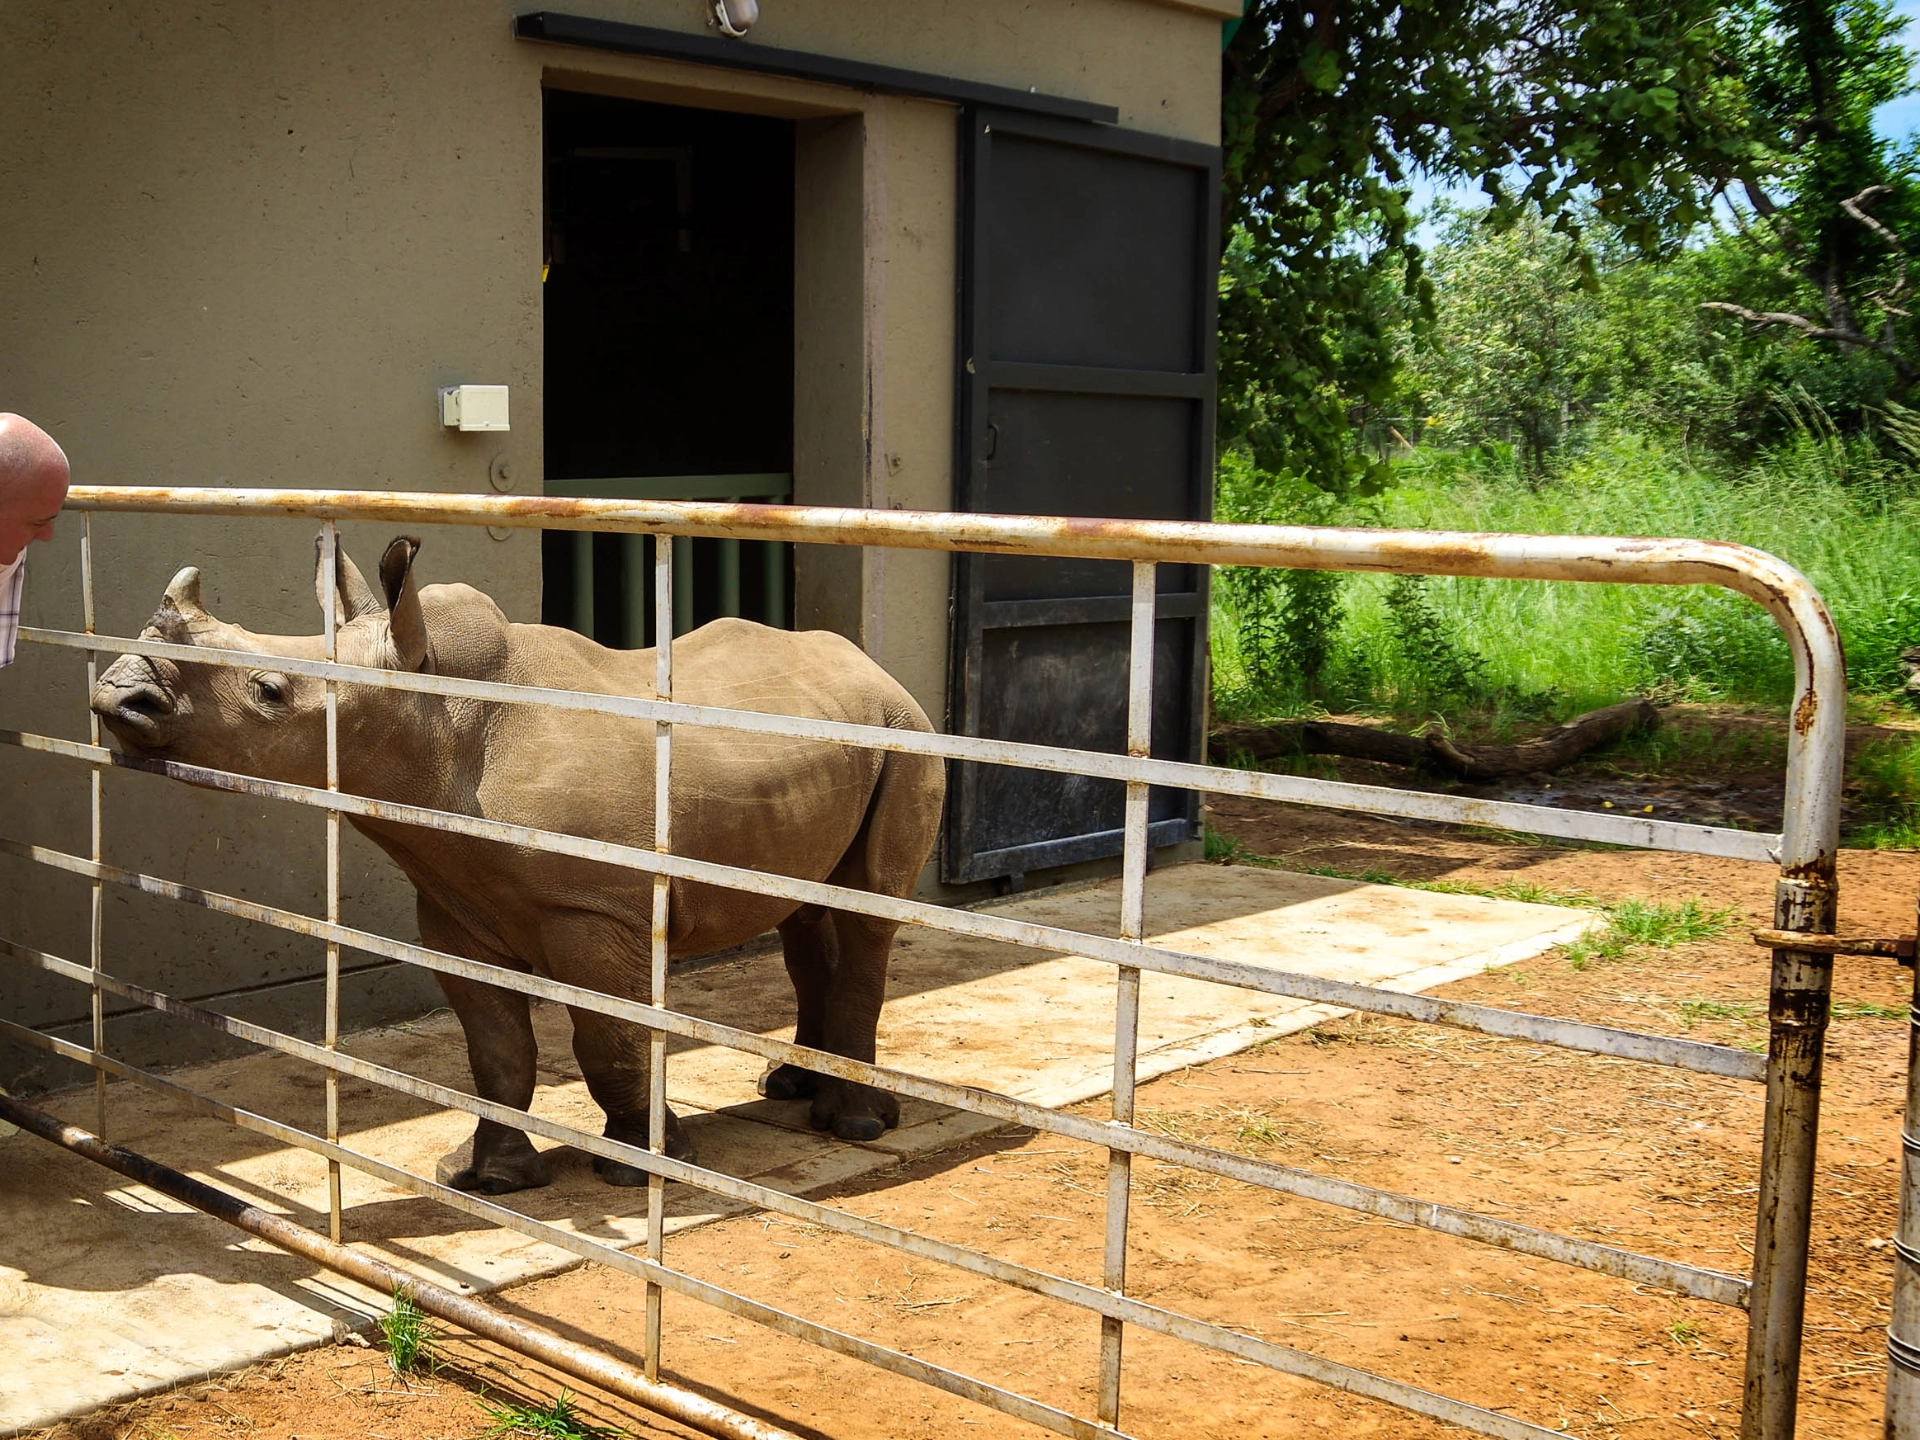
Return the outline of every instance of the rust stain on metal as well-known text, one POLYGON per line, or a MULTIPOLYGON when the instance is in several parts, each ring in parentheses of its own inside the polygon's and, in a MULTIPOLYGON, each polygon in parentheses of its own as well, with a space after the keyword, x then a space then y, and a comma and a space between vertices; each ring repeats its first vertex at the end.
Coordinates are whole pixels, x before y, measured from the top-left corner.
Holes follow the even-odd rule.
POLYGON ((1811 732, 1819 707, 1819 699, 1814 689, 1810 685, 1794 708, 1793 728, 1795 732, 1803 738, 1811 732))

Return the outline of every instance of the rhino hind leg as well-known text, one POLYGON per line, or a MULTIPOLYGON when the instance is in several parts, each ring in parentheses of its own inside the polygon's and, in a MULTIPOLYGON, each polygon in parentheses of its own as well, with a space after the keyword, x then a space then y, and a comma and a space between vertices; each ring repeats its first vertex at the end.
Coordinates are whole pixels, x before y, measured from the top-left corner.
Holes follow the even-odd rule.
MULTIPOLYGON (((825 1049, 825 1015, 836 961, 834 930, 825 910, 811 906, 802 908, 779 925, 785 963, 795 993, 797 1008, 795 1044, 825 1049)), ((768 1099, 787 1101, 813 1098, 827 1077, 789 1062, 770 1066, 758 1081, 759 1092, 768 1099)))
MULTIPOLYGON (((897 924, 838 910, 828 915, 833 941, 819 950, 831 959, 817 1038, 807 1044, 868 1063, 875 1060, 877 1022, 884 997, 887 966, 897 924)), ((766 1093, 773 1097, 777 1078, 799 1098, 810 1098, 809 1121, 814 1129, 830 1130, 839 1139, 858 1142, 876 1140, 899 1123, 899 1104, 895 1096, 879 1088, 793 1067, 780 1067, 792 1073, 786 1078, 777 1069, 766 1078, 766 1093)), ((822 967, 817 963, 809 978, 818 984, 822 967)))

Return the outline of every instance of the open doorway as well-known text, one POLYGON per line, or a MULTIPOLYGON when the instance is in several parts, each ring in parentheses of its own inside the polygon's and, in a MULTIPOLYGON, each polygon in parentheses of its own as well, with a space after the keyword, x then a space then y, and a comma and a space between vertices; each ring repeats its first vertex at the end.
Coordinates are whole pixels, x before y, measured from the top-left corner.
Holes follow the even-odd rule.
MULTIPOLYGON (((786 501, 792 494, 794 309, 794 126, 776 119, 551 90, 545 94, 545 469, 547 494, 615 498, 786 501)), ((551 531, 543 537, 543 618, 619 648, 654 643, 650 539, 551 531)), ((675 634, 725 614, 789 627, 792 613, 791 547, 733 540, 676 540, 675 634)))

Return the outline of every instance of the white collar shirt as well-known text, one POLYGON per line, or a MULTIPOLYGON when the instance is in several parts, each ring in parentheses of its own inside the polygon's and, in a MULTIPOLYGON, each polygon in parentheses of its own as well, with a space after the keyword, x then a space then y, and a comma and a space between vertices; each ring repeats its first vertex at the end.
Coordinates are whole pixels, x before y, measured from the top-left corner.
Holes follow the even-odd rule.
POLYGON ((25 550, 14 561, 0 568, 0 667, 13 662, 19 626, 26 562, 25 550))

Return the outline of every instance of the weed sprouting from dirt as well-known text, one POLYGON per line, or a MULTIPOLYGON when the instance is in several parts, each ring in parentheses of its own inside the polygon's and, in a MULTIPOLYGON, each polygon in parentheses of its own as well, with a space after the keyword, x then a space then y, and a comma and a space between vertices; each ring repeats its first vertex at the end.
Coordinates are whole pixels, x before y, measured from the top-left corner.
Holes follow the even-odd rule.
POLYGON ((1830 1014, 1835 1019, 1865 1019, 1906 1020, 1909 1014, 1909 1007, 1902 1005, 1885 1005, 1862 1002, 1842 1002, 1832 1003, 1830 1014))
POLYGON ((388 1363, 394 1374, 405 1377, 423 1366, 430 1371, 438 1368, 434 1328, 428 1316, 420 1309, 408 1287, 402 1284, 395 1287, 391 1309, 377 1322, 386 1343, 388 1363))
POLYGON ((1754 1005, 1746 1003, 1716 1001, 1702 998, 1680 1000, 1676 1006, 1687 1029, 1704 1020, 1734 1020, 1744 1022, 1753 1017, 1754 1005))
POLYGON ((1666 1327, 1665 1333, 1677 1344, 1684 1346, 1696 1344, 1702 1339, 1703 1327, 1696 1321, 1684 1318, 1676 1320, 1666 1327))
POLYGON ((1724 932, 1736 917, 1733 908, 1708 909, 1695 897, 1675 905, 1632 899, 1607 908, 1607 925, 1561 948, 1571 968, 1580 972, 1599 962, 1622 959, 1636 948, 1668 949, 1675 945, 1712 938, 1724 932))
POLYGON ((481 1434, 485 1437, 529 1437, 533 1440, 610 1440, 627 1432, 618 1428, 592 1424, 581 1416, 564 1387, 546 1407, 512 1403, 496 1405, 478 1396, 476 1402, 492 1422, 481 1434))
POLYGON ((1697 898, 1690 898, 1676 906, 1638 900, 1627 900, 1609 910, 1609 928, 1626 943, 1665 949, 1674 945, 1712 938, 1724 932, 1732 922, 1735 913, 1732 908, 1706 909, 1697 898))

